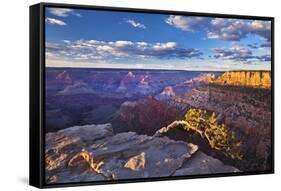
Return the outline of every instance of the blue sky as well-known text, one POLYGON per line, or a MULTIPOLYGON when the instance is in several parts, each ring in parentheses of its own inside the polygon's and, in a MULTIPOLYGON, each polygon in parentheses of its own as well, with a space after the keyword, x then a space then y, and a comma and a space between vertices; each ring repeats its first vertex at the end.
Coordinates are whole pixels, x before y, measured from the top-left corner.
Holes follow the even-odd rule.
POLYGON ((271 33, 270 22, 266 21, 216 18, 173 15, 151 14, 89 10, 58 8, 46 8, 45 28, 46 30, 46 67, 79 67, 102 68, 122 68, 155 69, 190 70, 270 70, 271 56, 271 33))

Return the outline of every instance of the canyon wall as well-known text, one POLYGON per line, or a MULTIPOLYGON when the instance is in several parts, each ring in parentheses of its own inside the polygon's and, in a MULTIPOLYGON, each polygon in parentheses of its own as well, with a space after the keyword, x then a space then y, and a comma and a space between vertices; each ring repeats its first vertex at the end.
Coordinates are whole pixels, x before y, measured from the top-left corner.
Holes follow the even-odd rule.
POLYGON ((229 71, 231 72, 226 72, 224 73, 220 76, 210 82, 212 84, 223 85, 240 86, 244 86, 257 88, 270 89, 271 87, 271 72, 269 71, 229 71))

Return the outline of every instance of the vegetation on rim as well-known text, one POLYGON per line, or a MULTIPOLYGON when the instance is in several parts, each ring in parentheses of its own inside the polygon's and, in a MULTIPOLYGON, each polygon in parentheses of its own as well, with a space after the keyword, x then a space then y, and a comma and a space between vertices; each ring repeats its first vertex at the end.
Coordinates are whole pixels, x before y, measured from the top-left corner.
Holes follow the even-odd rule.
POLYGON ((210 115, 206 110, 201 109, 197 109, 191 108, 186 113, 183 120, 175 121, 168 126, 159 133, 163 134, 172 133, 173 129, 181 129, 185 131, 189 132, 194 135, 199 135, 202 139, 206 141, 211 148, 219 151, 227 157, 231 157, 229 158, 234 159, 242 160, 243 156, 242 149, 242 142, 238 140, 234 132, 227 128, 224 123, 219 123, 217 116, 213 111, 210 115))

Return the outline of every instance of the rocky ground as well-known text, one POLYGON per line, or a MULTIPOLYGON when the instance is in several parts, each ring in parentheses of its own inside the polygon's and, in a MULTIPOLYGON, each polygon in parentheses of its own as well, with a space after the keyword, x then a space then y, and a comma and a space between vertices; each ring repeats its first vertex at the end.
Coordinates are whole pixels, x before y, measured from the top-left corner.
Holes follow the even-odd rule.
POLYGON ((197 145, 181 141, 175 141, 157 134, 153 136, 141 135, 131 132, 127 132, 114 134, 111 124, 105 124, 101 125, 94 125, 76 126, 64 129, 57 132, 46 133, 46 183, 58 183, 108 180, 141 178, 175 176, 199 174, 209 174, 235 172, 239 172, 238 169, 224 164, 220 161, 200 151, 197 145))

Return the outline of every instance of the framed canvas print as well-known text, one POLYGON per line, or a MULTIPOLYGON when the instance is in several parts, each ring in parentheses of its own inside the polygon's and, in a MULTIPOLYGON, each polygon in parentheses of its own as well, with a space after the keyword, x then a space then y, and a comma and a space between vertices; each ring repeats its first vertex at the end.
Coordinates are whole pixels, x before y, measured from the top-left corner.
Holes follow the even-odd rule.
POLYGON ((60 4, 40 3, 30 7, 30 184, 39 188, 100 184, 192 178, 263 174, 274 172, 274 85, 274 19, 270 17, 249 16, 157 10, 151 10, 60 4))

